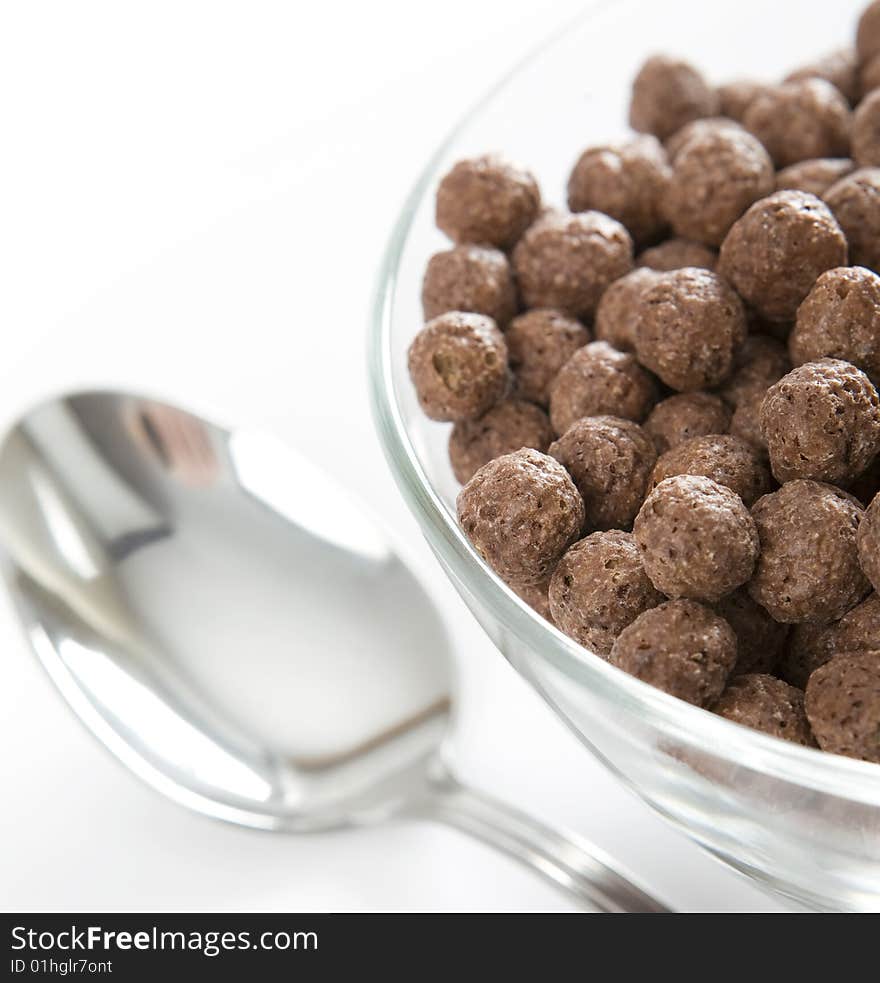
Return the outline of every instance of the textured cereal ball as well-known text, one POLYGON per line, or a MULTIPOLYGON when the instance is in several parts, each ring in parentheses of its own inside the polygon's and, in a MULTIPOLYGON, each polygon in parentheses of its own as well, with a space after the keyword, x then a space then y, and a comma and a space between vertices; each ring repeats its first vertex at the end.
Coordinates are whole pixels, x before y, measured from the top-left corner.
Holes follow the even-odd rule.
POLYGON ((802 691, 773 676, 760 673, 735 675, 713 708, 713 712, 731 721, 804 746, 816 746, 804 707, 804 695, 802 691))
POLYGON ((667 193, 663 197, 663 211, 677 236, 696 240, 714 246, 719 246, 732 225, 749 206, 775 189, 775 173, 772 161, 760 142, 748 132, 729 122, 723 127, 695 126, 693 135, 685 141, 674 157, 667 193))
POLYGON ((859 653, 838 655, 811 675, 806 690, 806 712, 813 732, 820 747, 824 751, 880 764, 880 651, 859 653))
POLYGON ((755 448, 763 457, 767 457, 767 447, 760 427, 760 411, 763 400, 763 393, 758 393, 747 396, 738 403, 732 415, 729 431, 732 435, 737 436, 755 448))
POLYGON ((550 608, 548 592, 549 588, 549 579, 539 584, 532 585, 512 586, 513 590, 522 600, 547 621, 554 623, 550 608))
POLYGON ((778 622, 797 623, 811 620, 828 622, 838 619, 865 597, 871 588, 859 566, 856 535, 863 512, 857 500, 834 486, 808 480, 794 480, 758 500, 751 509, 760 540, 760 554, 754 575, 748 585, 749 594, 778 622))
POLYGON ((880 87, 880 55, 876 55, 860 67, 860 88, 863 95, 867 95, 880 87))
POLYGON ((663 146, 653 136, 641 136, 622 144, 590 148, 583 152, 575 165, 568 182, 568 205, 572 212, 595 210, 610 216, 625 225, 636 245, 656 241, 667 226, 660 207, 669 176, 668 160, 663 146))
POLYGON ((855 162, 849 158, 818 158, 799 162, 777 172, 776 177, 776 190, 799 190, 821 197, 833 184, 855 170, 855 162))
POLYGON ((758 537, 754 522, 739 496, 723 485, 703 476, 679 475, 660 482, 647 497, 635 520, 633 532, 648 575, 655 587, 671 598, 685 598, 714 602, 743 584, 752 576, 758 552, 758 537))
POLYGON ((737 133, 747 132, 740 124, 733 120, 720 116, 695 120, 687 124, 673 134, 664 144, 670 161, 674 163, 678 155, 686 145, 693 141, 703 142, 708 138, 728 132, 737 133))
POLYGON ((846 485, 863 472, 880 449, 880 397, 866 374, 848 362, 838 359, 825 358, 798 366, 772 386, 765 395, 761 410, 761 429, 767 444, 773 476, 781 483, 801 478, 846 485))
POLYGON ((857 164, 861 167, 880 167, 880 91, 874 91, 866 96, 859 105, 853 116, 852 135, 852 155, 857 164))
POLYGON ((746 506, 751 506, 758 498, 772 489, 773 483, 769 472, 762 460, 760 453, 750 444, 737 436, 712 434, 693 438, 662 454, 654 467, 650 481, 651 490, 667 478, 687 474, 704 476, 730 489, 738 495, 746 506))
POLYGON ((647 579, 639 552, 630 534, 619 530, 593 533, 571 547, 562 558, 551 579, 549 597, 554 623, 565 633, 592 651, 604 657, 609 656, 617 635, 643 612, 659 604, 663 599, 647 579))
POLYGON ((832 52, 813 63, 802 67, 790 73, 783 81, 790 82, 813 78, 823 79, 833 85, 844 97, 851 106, 858 101, 860 93, 859 76, 859 62, 854 48, 842 48, 832 52))
POLYGON ((517 293, 510 265, 504 253, 499 250, 470 245, 462 245, 436 254, 429 259, 422 285, 422 301, 425 320, 452 311, 479 313, 493 318, 500 327, 504 327, 517 312, 518 302, 517 293))
POLYGON ((497 404, 476 420, 461 420, 454 426, 449 439, 449 456, 455 476, 460 483, 466 484, 477 470, 493 459, 523 448, 531 448, 542 452, 546 451, 554 436, 547 414, 537 406, 521 399, 507 399, 497 404))
POLYGON ((421 408, 430 419, 441 421, 455 421, 479 417, 503 397, 508 387, 507 350, 503 336, 492 319, 483 315, 457 312, 451 312, 432 319, 416 336, 408 351, 408 368, 421 408))
POLYGON ((657 280, 642 293, 637 306, 635 339, 637 356, 642 364, 657 374, 664 383, 678 391, 690 391, 718 385, 731 371, 735 351, 746 338, 746 317, 742 303, 727 283, 714 273, 696 268, 686 268, 657 275, 657 280))
POLYGON ((536 309, 520 315, 511 322, 505 335, 508 351, 510 367, 514 375, 518 395, 545 408, 549 402, 549 387, 563 365, 577 350, 591 341, 590 332, 579 321, 558 311, 550 309, 536 309))
POLYGON ((793 321, 798 307, 823 271, 847 263, 847 241, 831 210, 812 194, 795 191, 780 191, 756 202, 731 228, 721 247, 718 271, 766 321, 784 323, 793 321))
POLYGON ((736 662, 736 638, 731 628, 722 618, 705 606, 689 600, 672 600, 645 611, 620 633, 612 648, 610 662, 634 676, 694 705, 706 708, 718 699, 736 662))
POLYGON ((739 79, 721 85, 718 89, 721 115, 742 123, 748 108, 757 96, 761 94, 769 88, 768 84, 749 79, 739 79))
POLYGON ((638 308, 638 303, 645 289, 656 282, 656 272, 646 268, 639 268, 613 282, 603 294, 597 309, 594 325, 594 329, 597 339, 605 341, 621 351, 632 351, 635 346, 635 319, 638 308))
POLYGON ((570 214, 549 210, 527 230, 513 251, 513 262, 523 299, 528 308, 549 307, 559 309, 583 319, 592 318, 602 294, 611 283, 631 270, 633 265, 633 249, 631 237, 621 223, 596 211, 570 214))
POLYGON ((701 268, 714 271, 717 261, 717 255, 713 250, 698 242, 677 238, 673 238, 643 251, 638 257, 637 266, 650 268, 659 272, 666 272, 687 267, 701 268))
POLYGON ((597 341, 578 349, 561 368, 550 388, 550 418, 555 431, 561 436, 578 419, 589 416, 612 415, 639 422, 643 421, 658 398, 654 380, 639 364, 633 355, 617 351, 605 342, 597 341))
POLYGON ((757 137, 765 147, 776 165, 781 168, 811 158, 849 156, 850 109, 845 98, 832 84, 819 77, 785 83, 767 90, 750 103, 742 124, 757 137))
POLYGON ((629 528, 644 499, 649 478, 657 456, 653 443, 641 426, 629 420, 612 416, 595 416, 579 419, 556 441, 550 445, 548 453, 562 464, 572 477, 585 503, 588 524, 598 529, 629 528))
POLYGON ((719 600, 715 609, 733 629, 737 639, 737 660, 733 674, 773 672, 784 651, 789 633, 789 626, 776 623, 765 610, 752 599, 743 587, 719 600))
POLYGON ((880 378, 880 276, 863 267, 840 267, 823 273, 799 308, 795 327, 789 338, 789 351, 795 366, 826 357, 841 359, 852 363, 873 378, 880 378))
POLYGON ((785 347, 777 340, 766 335, 751 334, 737 351, 734 358, 733 372, 720 391, 721 396, 734 407, 753 394, 758 394, 762 398, 767 389, 791 370, 792 365, 785 347))
POLYGON ((692 438, 713 434, 725 434, 729 428, 731 412, 719 397, 706 392, 694 392, 671 396, 656 405, 643 426, 653 441, 658 453, 662 454, 692 438))
POLYGON ((629 115, 630 124, 636 131, 653 134, 661 140, 666 139, 687 123, 695 119, 717 115, 719 104, 718 95, 695 68, 683 61, 663 56, 653 56, 644 63, 633 83, 629 115))
POLYGON ((846 236, 849 247, 849 260, 851 264, 866 267, 880 273, 880 167, 861 168, 831 186, 825 194, 824 199, 846 236))
POLYGON ((875 0, 866 7, 861 16, 857 27, 856 48, 859 59, 863 64, 880 53, 880 0, 875 0))
POLYGON ((876 590, 880 589, 880 494, 871 501, 866 510, 858 531, 857 541, 858 545, 858 555, 862 570, 876 590))
POLYGON ((547 580, 568 546, 579 537, 584 523, 584 503, 564 468, 553 459, 535 450, 522 449, 495 459, 476 472, 458 495, 457 504, 459 522, 475 549, 502 579, 514 586, 535 585, 547 580))
POLYGON ((455 242, 487 244, 506 250, 512 248, 540 211, 540 192, 534 177, 522 167, 497 155, 486 155, 458 162, 442 179, 438 189, 436 203, 436 225, 455 242))

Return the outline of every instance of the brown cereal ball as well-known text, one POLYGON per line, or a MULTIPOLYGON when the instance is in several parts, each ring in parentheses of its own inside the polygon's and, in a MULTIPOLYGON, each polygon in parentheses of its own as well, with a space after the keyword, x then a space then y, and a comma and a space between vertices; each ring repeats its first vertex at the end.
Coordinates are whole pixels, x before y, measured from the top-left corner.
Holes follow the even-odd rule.
POLYGON ((880 55, 876 55, 860 67, 860 90, 864 96, 880 87, 880 55))
POLYGON ((752 575, 758 552, 758 537, 754 522, 739 496, 723 485, 703 476, 679 475, 660 482, 647 497, 635 520, 633 533, 642 555, 646 571, 654 586, 668 596, 715 602, 747 581, 752 575))
POLYGON ((859 60, 864 63, 880 53, 880 0, 874 0, 863 12, 858 23, 856 41, 856 48, 859 60))
POLYGON ((476 420, 463 420, 456 423, 452 430, 449 441, 449 454, 455 478, 464 485, 478 469, 493 459, 523 448, 531 448, 545 453, 554 436, 547 414, 538 406, 520 399, 507 399, 497 404, 476 420))
POLYGON ((860 64, 854 48, 843 48, 832 52, 815 62, 791 72, 783 81, 790 82, 813 78, 823 79, 833 85, 844 97, 851 106, 858 101, 860 93, 858 68, 860 64))
POLYGON ((658 240, 666 225, 660 206, 669 176, 668 159, 662 145, 653 136, 641 136, 622 144, 590 148, 583 152, 575 165, 568 182, 568 206, 573 213, 594 210, 610 216, 625 225, 636 245, 658 240))
POLYGON ((760 419, 760 412, 763 401, 763 393, 758 393, 747 396, 738 403, 732 415, 729 432, 753 446, 762 457, 767 458, 767 446, 761 430, 760 419))
POLYGON ((578 349, 560 370, 550 388, 550 418, 557 435, 565 433, 574 422, 585 416, 613 415, 638 422, 643 421, 658 397, 654 380, 639 364, 633 355, 617 351, 605 342, 597 341, 578 349))
POLYGON ((852 128, 852 155, 857 164, 861 167, 880 167, 880 91, 874 91, 866 96, 859 105, 854 114, 852 128))
POLYGON ((735 407, 752 394, 759 394, 762 398, 767 389, 791 370, 792 366, 786 347, 775 339, 766 335, 751 334, 737 351, 734 358, 733 372, 720 391, 723 398, 735 407))
POLYGON ((436 225, 455 242, 487 244, 506 250, 512 248, 540 211, 540 193, 535 179, 527 170, 497 155, 492 154, 458 162, 442 179, 438 189, 436 203, 436 225))
POLYGON ((423 412, 431 419, 441 421, 455 421, 479 417, 503 397, 508 387, 507 350, 503 336, 492 319, 483 315, 457 312, 449 312, 433 319, 418 333, 408 349, 408 369, 423 412))
POLYGON ((836 183, 825 193, 824 199, 845 234, 849 247, 849 262, 853 265, 863 266, 880 273, 880 167, 859 169, 836 183))
POLYGON ((622 224, 607 216, 595 211, 570 214, 549 210, 529 228, 519 241, 513 253, 513 262, 523 299, 529 308, 547 307, 560 309, 577 317, 587 319, 592 317, 603 293, 610 283, 629 272, 633 265, 633 249, 631 237, 622 224))
POLYGON ((450 310, 483 314, 493 318, 502 329, 517 312, 518 304, 517 292, 509 262, 504 253, 498 250, 470 245, 460 245, 432 256, 426 269, 422 287, 422 300, 424 316, 427 321, 450 310))
POLYGON ((777 167, 782 168, 806 159, 826 157, 846 157, 849 151, 850 109, 844 96, 833 85, 821 78, 812 78, 786 83, 767 90, 750 103, 742 124, 757 137, 767 150, 777 167))
POLYGON ((671 396, 656 405, 643 426, 653 441, 658 453, 662 454, 692 438, 712 434, 725 434, 730 424, 731 413, 719 397, 705 392, 694 392, 671 396))
POLYGON ((593 416, 579 419, 556 441, 550 445, 548 453, 562 464, 570 474, 584 500, 589 524, 598 529, 629 528, 644 499, 649 478, 657 456, 653 443, 641 426, 629 420, 612 416, 593 416))
POLYGON ((661 140, 666 139, 687 123, 695 119, 717 115, 720 98, 697 70, 685 62, 664 56, 653 56, 646 61, 634 80, 629 115, 630 124, 636 131, 653 134, 661 140))
POLYGON ((681 151, 687 144, 695 140, 700 143, 726 132, 733 133, 742 133, 746 132, 742 126, 735 121, 722 116, 694 120, 677 131, 666 141, 665 146, 670 162, 674 162, 681 151))
POLYGON ((746 318, 742 302, 725 281, 710 271, 692 268, 657 274, 656 282, 642 293, 637 306, 635 341, 638 360, 654 372, 670 387, 680 391, 691 391, 716 385, 728 375, 732 367, 734 354, 746 337, 746 318))
POLYGON ((863 512, 860 504, 852 496, 830 485, 808 480, 797 480, 786 483, 778 490, 759 499, 751 509, 760 540, 760 554, 754 575, 748 585, 749 594, 778 622, 797 623, 810 620, 828 622, 839 618, 865 597, 871 587, 859 567, 856 534, 863 512))
POLYGON ((790 626, 776 623, 766 611, 751 598, 745 588, 740 588, 720 600, 714 608, 733 629, 737 639, 737 660, 733 674, 772 672, 784 652, 790 626))
POLYGON ((458 520, 475 549, 500 577, 512 586, 534 585, 546 581, 567 548, 580 535, 585 518, 583 501, 565 469, 553 459, 535 450, 522 449, 495 459, 476 472, 457 497, 458 520))
POLYGON ((549 594, 550 605, 555 624, 565 633, 590 650, 604 657, 608 656, 617 637, 634 619, 663 600, 646 577, 639 552, 630 534, 619 530, 592 533, 566 551, 551 579, 549 594))
POLYGON ((867 508, 859 528, 857 540, 858 546, 858 552, 861 568, 876 590, 880 588, 880 496, 875 496, 867 508))
POLYGON ((736 662, 736 638, 730 626, 709 608, 689 600, 672 600, 645 611, 620 633, 612 648, 610 662, 634 676, 696 706, 707 707, 718 699, 736 662))
POLYGON ((789 351, 795 366, 826 357, 849 361, 875 379, 880 378, 880 276, 863 267, 840 267, 823 273, 799 308, 795 327, 789 338, 789 351))
POLYGON ((687 474, 704 476, 730 489, 738 495, 746 506, 751 506, 760 496, 769 492, 773 486, 772 480, 759 452, 750 444, 737 436, 712 434, 693 438, 665 452, 657 461, 650 478, 650 489, 656 488, 659 483, 667 478, 687 474))
POLYGON ((641 268, 632 271, 611 284, 603 294, 597 309, 594 325, 594 329, 597 339, 606 341, 614 347, 622 351, 632 351, 635 346, 634 332, 638 303, 644 290, 656 281, 656 271, 645 268, 641 268))
POLYGON ((719 271, 767 322, 792 322, 798 307, 821 272, 847 263, 847 241, 832 212, 815 196, 799 191, 780 191, 756 202, 731 228, 721 247, 719 271))
POLYGON ((714 271, 718 255, 712 250, 698 242, 675 238, 645 250, 639 255, 637 266, 649 268, 659 272, 666 272, 687 267, 701 268, 714 271))
POLYGON ((738 675, 733 678, 713 708, 713 712, 731 721, 804 746, 812 747, 816 746, 804 708, 804 695, 802 691, 773 676, 760 673, 738 675))
POLYGON ((819 745, 824 751, 880 764, 880 651, 837 655, 813 673, 808 682, 806 692, 806 712, 813 732, 819 745))
POLYGON ((749 206, 775 189, 775 171, 770 157, 757 139, 737 125, 727 121, 727 125, 714 127, 691 124, 695 129, 675 155, 667 191, 662 200, 663 210, 676 235, 715 246, 719 246, 732 225, 749 206))
POLYGON ((838 359, 825 358, 798 366, 772 386, 765 395, 761 410, 761 427, 768 449, 773 476, 781 483, 800 478, 846 485, 863 472, 880 449, 880 397, 866 374, 848 362, 838 359))
POLYGON ((523 398, 544 407, 548 406, 550 385, 562 366, 576 351, 591 341, 590 332, 579 321, 560 312, 550 309, 535 309, 520 315, 511 322, 505 335, 508 351, 510 367, 514 375, 517 391, 523 398))
POLYGON ((720 111, 723 116, 742 123, 748 108, 757 96, 761 94, 769 88, 768 84, 748 79, 740 79, 721 85, 718 89, 720 101, 720 111))
POLYGON ((553 620, 550 608, 548 592, 550 580, 547 580, 539 584, 531 585, 511 586, 515 593, 538 614, 552 624, 553 620))
POLYGON ((777 172, 776 177, 776 190, 799 190, 821 197, 832 185, 855 169, 855 162, 849 158, 818 158, 799 162, 777 172))

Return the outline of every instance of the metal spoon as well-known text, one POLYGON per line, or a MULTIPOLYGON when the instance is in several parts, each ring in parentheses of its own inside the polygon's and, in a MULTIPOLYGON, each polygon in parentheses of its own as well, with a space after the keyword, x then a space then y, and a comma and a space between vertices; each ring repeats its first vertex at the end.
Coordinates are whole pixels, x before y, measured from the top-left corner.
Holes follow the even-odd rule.
POLYGON ((0 449, 0 524, 7 578, 29 640, 54 682, 83 723, 136 774, 168 797, 209 816, 264 829, 305 832, 412 815, 445 821, 497 847, 570 891, 580 903, 602 911, 666 911, 597 849, 458 783, 442 762, 441 746, 451 720, 452 662, 442 622, 423 588, 380 529, 347 494, 295 453, 256 433, 221 428, 171 406, 120 393, 91 392, 47 402, 21 419, 0 449))

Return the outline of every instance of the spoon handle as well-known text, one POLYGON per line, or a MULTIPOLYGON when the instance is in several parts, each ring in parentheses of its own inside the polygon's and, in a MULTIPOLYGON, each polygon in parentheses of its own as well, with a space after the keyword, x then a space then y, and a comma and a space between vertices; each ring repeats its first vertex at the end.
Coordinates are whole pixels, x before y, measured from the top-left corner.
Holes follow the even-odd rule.
POLYGON ((607 913, 667 913, 671 910, 640 888, 621 866, 591 844, 575 835, 554 830, 533 817, 484 793, 461 784, 442 762, 432 772, 427 796, 412 805, 411 810, 423 817, 443 822, 469 834, 502 851, 573 895, 582 907, 607 913))

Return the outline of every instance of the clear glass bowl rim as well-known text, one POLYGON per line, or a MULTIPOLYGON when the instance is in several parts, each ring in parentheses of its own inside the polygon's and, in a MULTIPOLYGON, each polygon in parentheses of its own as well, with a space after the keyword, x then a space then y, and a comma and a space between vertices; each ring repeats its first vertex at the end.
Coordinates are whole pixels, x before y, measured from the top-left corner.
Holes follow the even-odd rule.
MULTIPOLYGON (((420 462, 409 435, 395 394, 392 346, 393 307, 400 260, 418 208, 440 177, 440 166, 460 133, 521 69, 543 54, 574 25, 570 22, 532 50, 507 73, 467 112, 435 151, 412 188, 395 223, 381 263, 370 320, 367 351, 370 396, 375 424, 388 462, 399 489, 432 548, 470 593, 479 599, 492 616, 534 653, 581 686, 654 724, 669 737, 704 748, 717 757, 818 792, 880 807, 880 765, 803 747, 739 725, 673 697, 623 672, 567 637, 530 608, 491 570, 469 543, 458 524, 435 491, 420 462)), ((574 23, 580 23, 610 4, 612 0, 598 0, 579 13, 574 23)))

